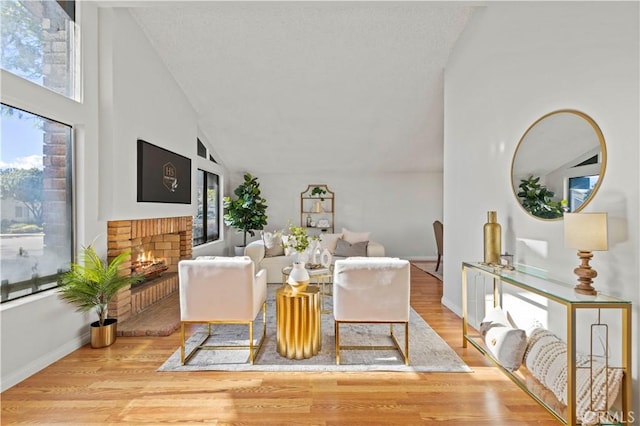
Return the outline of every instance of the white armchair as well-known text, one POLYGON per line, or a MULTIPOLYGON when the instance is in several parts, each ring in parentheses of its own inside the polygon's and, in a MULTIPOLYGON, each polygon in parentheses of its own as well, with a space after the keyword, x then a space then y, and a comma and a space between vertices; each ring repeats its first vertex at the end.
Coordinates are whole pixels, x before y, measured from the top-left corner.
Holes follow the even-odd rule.
POLYGON ((408 329, 410 310, 410 267, 408 261, 395 258, 377 257, 373 258, 363 257, 354 257, 335 261, 333 285, 333 311, 335 322, 336 363, 340 365, 340 350, 355 349, 374 349, 370 346, 340 346, 340 325, 346 323, 390 323, 390 336, 395 346, 383 347, 375 347, 375 349, 397 349, 403 356, 406 365, 409 365, 409 338, 408 329), (404 351, 394 333, 393 324, 404 324, 404 351))
POLYGON ((181 361, 183 365, 200 349, 249 349, 249 359, 252 364, 262 345, 266 332, 266 270, 260 270, 254 276, 254 265, 249 257, 217 257, 208 259, 183 260, 178 263, 181 328, 181 361), (208 333, 211 337, 211 324, 247 324, 249 328, 249 346, 223 346, 201 345, 197 346, 185 356, 185 324, 203 323, 208 325, 208 333), (254 346, 253 331, 253 323, 262 307, 263 333, 258 343, 254 346))

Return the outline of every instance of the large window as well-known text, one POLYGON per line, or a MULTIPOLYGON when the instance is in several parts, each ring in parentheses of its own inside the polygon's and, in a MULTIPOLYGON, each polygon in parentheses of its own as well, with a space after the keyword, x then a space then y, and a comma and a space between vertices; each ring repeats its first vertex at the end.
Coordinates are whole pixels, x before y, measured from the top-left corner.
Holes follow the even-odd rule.
POLYGON ((78 99, 78 53, 77 27, 75 23, 76 10, 74 1, 28 0, 2 0, 0 4, 1 52, 0 64, 1 68, 14 74, 72 99, 78 99))
POLYGON ((1 109, 0 182, 1 207, 0 254, 1 301, 3 302, 55 287, 59 273, 69 266, 72 256, 72 184, 71 180, 72 162, 72 128, 68 125, 2 104, 1 109))
POLYGON ((197 213, 194 219, 193 230, 193 246, 198 245, 217 240, 219 239, 219 175, 199 169, 197 171, 197 213))

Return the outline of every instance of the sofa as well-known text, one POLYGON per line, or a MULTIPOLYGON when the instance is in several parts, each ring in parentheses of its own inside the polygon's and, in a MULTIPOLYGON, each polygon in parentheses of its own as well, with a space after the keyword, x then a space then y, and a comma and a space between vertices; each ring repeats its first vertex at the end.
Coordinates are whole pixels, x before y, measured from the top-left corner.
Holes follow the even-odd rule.
MULTIPOLYGON (((383 245, 377 242, 369 240, 370 232, 354 232, 344 228, 341 233, 329 234, 325 233, 320 235, 320 248, 322 252, 326 248, 332 256, 332 264, 338 259, 363 256, 370 257, 385 257, 385 250, 383 245)), ((245 248, 244 254, 253 260, 256 270, 267 269, 267 283, 282 283, 282 269, 293 264, 293 255, 287 254, 279 243, 274 244, 269 241, 265 244, 264 234, 263 238, 250 242, 245 248)))

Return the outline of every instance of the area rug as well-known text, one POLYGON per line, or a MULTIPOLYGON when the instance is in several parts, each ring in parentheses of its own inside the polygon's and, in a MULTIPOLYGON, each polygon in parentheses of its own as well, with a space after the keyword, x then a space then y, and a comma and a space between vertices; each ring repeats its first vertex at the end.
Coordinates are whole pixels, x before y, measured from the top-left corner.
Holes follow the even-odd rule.
POLYGON ((439 271, 435 271, 436 262, 419 261, 411 261, 411 264, 415 266, 425 272, 435 277, 441 281, 443 281, 443 277, 442 272, 443 267, 442 262, 439 268, 439 271))
MULTIPOLYGON (((180 352, 179 348, 157 371, 279 371, 283 372, 310 371, 392 371, 419 372, 468 372, 472 371, 431 327, 412 309, 410 314, 409 337, 410 344, 409 351, 410 365, 406 366, 399 352, 395 350, 341 350, 341 365, 335 365, 335 343, 334 322, 332 313, 322 314, 322 346, 320 352, 311 358, 300 360, 293 360, 280 356, 276 350, 275 307, 275 291, 279 286, 271 284, 268 286, 267 309, 267 334, 264 344, 253 365, 248 362, 249 354, 248 350, 200 350, 184 366, 180 364, 180 352)), ((365 345, 379 346, 392 344, 388 334, 390 326, 382 324, 356 324, 340 326, 341 345, 365 345)), ((227 344, 248 345, 248 326, 225 325, 214 328, 215 344, 227 344)), ((206 330, 204 325, 192 334, 187 341, 186 352, 207 339, 206 330)), ((404 345, 404 327, 396 326, 396 334, 401 344, 404 345)), ((254 338, 262 332, 261 319, 254 324, 254 338)), ((332 298, 328 296, 324 300, 326 309, 332 309, 332 298)))

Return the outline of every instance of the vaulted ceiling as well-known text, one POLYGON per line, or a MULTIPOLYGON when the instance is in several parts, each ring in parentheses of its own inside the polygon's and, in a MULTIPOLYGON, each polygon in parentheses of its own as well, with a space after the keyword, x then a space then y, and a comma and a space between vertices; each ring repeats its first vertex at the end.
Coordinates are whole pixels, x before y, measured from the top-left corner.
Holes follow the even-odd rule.
POLYGON ((443 72, 450 52, 473 12, 473 6, 464 2, 246 2, 195 1, 146 3, 130 10, 196 110, 201 131, 213 151, 231 171, 251 171, 257 173, 297 172, 328 173, 339 171, 409 172, 442 171, 443 164, 443 72))

